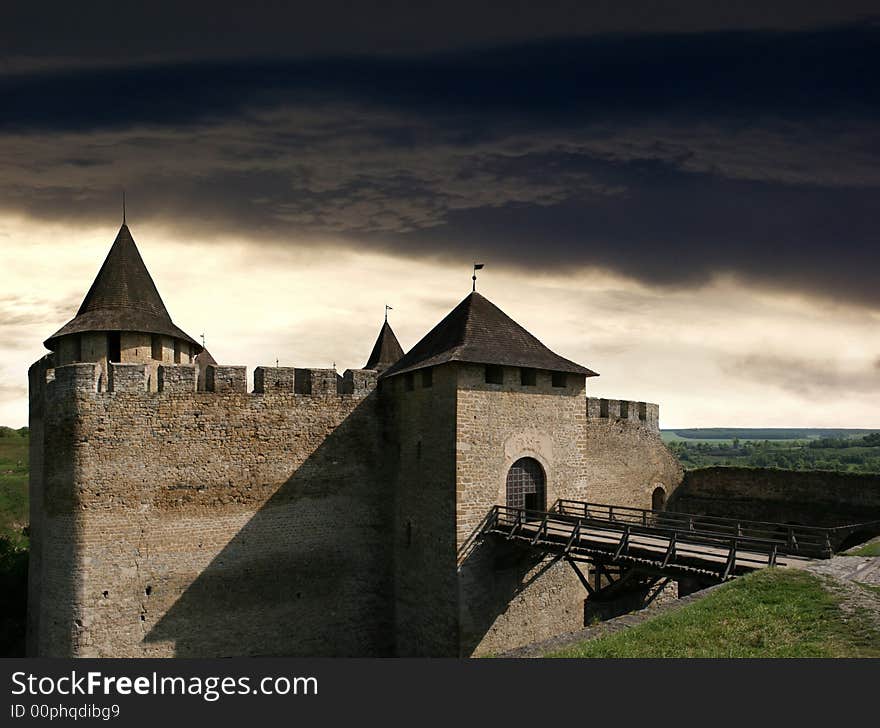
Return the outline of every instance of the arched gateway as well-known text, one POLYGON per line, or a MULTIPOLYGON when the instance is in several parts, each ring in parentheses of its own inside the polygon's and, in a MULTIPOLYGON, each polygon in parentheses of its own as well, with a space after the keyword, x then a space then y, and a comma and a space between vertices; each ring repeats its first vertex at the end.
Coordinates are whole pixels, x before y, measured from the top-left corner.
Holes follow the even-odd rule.
POLYGON ((539 462, 533 458, 525 457, 514 462, 507 474, 506 485, 506 506, 513 508, 524 508, 530 510, 546 510, 546 486, 544 470, 539 462))

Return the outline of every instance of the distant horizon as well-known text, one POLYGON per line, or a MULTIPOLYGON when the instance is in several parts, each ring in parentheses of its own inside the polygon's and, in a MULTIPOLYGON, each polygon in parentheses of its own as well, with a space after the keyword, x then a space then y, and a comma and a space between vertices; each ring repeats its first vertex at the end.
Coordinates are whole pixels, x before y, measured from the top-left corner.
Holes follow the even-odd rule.
POLYGON ((689 430, 693 431, 704 430, 736 430, 741 431, 754 430, 771 431, 776 430, 781 431, 788 430, 811 431, 858 431, 873 432, 880 431, 880 428, 855 427, 851 428, 847 427, 798 426, 785 427, 775 426, 771 427, 753 426, 740 426, 719 425, 713 426, 686 427, 682 426, 672 427, 661 426, 661 431, 668 431, 689 430))

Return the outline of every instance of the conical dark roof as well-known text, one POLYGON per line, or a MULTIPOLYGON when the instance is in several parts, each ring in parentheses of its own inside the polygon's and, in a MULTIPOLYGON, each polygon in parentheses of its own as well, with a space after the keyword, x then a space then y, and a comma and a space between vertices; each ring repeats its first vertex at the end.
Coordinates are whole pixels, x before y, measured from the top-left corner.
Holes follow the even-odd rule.
POLYGON ((364 368, 375 370, 381 373, 399 360, 404 354, 396 336, 386 319, 381 329, 372 351, 364 368))
POLYGON ((94 331, 131 331, 169 335, 189 342, 200 352, 202 347, 173 323, 134 242, 127 225, 123 224, 98 274, 74 318, 44 342, 47 348, 54 350, 57 338, 69 334, 94 331))
POLYGON ((203 349, 194 359, 194 364, 198 365, 203 370, 210 365, 217 366, 217 362, 207 349, 203 349))
POLYGON ((433 329, 393 366, 381 375, 386 377, 453 361, 531 368, 596 376, 596 373, 556 354, 479 293, 473 292, 460 303, 433 329))
POLYGON ((195 357, 194 362, 198 371, 198 375, 197 384, 200 391, 204 390, 207 376, 207 366, 216 366, 217 362, 207 349, 205 348, 195 357))

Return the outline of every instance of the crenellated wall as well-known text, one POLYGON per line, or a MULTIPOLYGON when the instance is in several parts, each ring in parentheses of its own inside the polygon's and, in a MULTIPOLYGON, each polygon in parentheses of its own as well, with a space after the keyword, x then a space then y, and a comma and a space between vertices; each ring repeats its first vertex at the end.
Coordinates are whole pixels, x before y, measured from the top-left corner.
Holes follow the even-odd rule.
POLYGON ((91 656, 221 656, 244 655, 341 656, 487 654, 582 626, 584 590, 567 565, 520 552, 501 553, 484 544, 460 564, 458 553, 492 505, 505 502, 506 471, 520 456, 538 459, 547 476, 547 507, 558 497, 647 506, 657 486, 671 492, 682 476, 677 463, 660 441, 657 405, 585 397, 584 377, 569 376, 557 387, 549 372, 537 371, 533 383, 524 385, 518 369, 504 368, 502 384, 486 383, 482 366, 453 363, 378 382, 375 371, 258 366, 250 393, 245 366, 209 365, 201 390, 196 365, 77 363, 52 368, 46 358, 31 369, 32 509, 29 639, 31 654, 91 656))
POLYGON ((216 367, 213 392, 195 392, 196 372, 192 365, 160 366, 156 393, 148 390, 148 364, 111 364, 108 391, 98 391, 99 365, 71 364, 33 376, 34 397, 44 387, 41 451, 46 453, 44 469, 35 468, 32 483, 37 529, 31 586, 39 596, 30 606, 34 654, 89 656, 378 655, 391 654, 391 556, 388 538, 392 489, 384 471, 383 438, 374 389, 375 372, 350 371, 340 381, 340 390, 314 385, 329 378, 311 369, 312 394, 295 393, 292 381, 270 368, 257 369, 263 392, 242 392, 244 368, 216 367), (266 387, 279 379, 292 386, 266 387))
POLYGON ((587 490, 587 501, 645 508, 652 508, 652 495, 657 488, 662 489, 664 502, 681 483, 684 474, 680 464, 661 440, 659 426, 659 405, 650 403, 622 400, 587 398, 585 454, 586 478, 590 485, 587 490))
MULTIPOLYGON (((119 351, 120 363, 129 364, 137 363, 146 365, 147 377, 147 388, 157 392, 157 381, 158 369, 160 365, 191 364, 194 356, 193 349, 189 342, 169 336, 142 332, 121 331, 111 333, 119 333, 119 351)), ((99 391, 106 391, 109 387, 108 335, 112 332, 99 331, 70 334, 59 338, 54 358, 57 365, 62 366, 77 363, 96 363, 100 368, 97 386, 99 391)))

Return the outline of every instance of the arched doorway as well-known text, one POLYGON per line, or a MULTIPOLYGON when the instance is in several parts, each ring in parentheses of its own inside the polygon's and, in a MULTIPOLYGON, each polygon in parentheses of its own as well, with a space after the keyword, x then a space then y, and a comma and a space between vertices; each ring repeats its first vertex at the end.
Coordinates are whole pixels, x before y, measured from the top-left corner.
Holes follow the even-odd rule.
POLYGON ((661 486, 657 486, 652 493, 652 511, 661 511, 665 509, 666 501, 666 490, 661 486))
POLYGON ((506 485, 506 503, 507 507, 542 511, 546 510, 546 486, 544 470, 538 461, 532 458, 524 457, 514 462, 507 474, 506 485))

